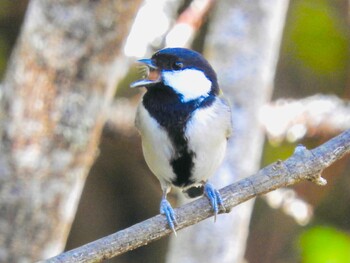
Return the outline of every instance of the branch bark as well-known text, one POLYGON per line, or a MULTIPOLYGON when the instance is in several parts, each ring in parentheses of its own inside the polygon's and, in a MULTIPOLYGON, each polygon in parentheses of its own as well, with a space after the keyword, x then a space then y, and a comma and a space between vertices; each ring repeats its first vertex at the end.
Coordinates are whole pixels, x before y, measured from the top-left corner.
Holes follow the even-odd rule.
MULTIPOLYGON (((228 213, 232 208, 244 202, 257 196, 274 190, 281 187, 290 186, 305 180, 311 181, 319 185, 325 185, 327 181, 320 176, 323 170, 350 152, 350 130, 348 130, 318 147, 312 150, 308 150, 302 145, 297 146, 293 155, 285 161, 278 161, 262 169, 257 173, 236 183, 227 186, 220 190, 228 213)), ((80 262, 97 262, 111 258, 144 245, 168 235, 173 232, 167 226, 166 219, 161 214, 130 227, 95 241, 42 262, 49 263, 56 263, 63 262, 67 263, 80 262)), ((212 210, 207 199, 203 197, 174 210, 176 211, 178 224, 176 229, 179 230, 199 222, 213 215, 212 210)))

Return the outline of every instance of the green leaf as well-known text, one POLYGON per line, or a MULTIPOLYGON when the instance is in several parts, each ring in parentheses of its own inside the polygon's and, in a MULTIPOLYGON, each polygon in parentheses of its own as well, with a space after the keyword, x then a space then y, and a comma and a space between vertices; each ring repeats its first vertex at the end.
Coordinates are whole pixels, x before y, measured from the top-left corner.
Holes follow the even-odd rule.
POLYGON ((317 226, 308 230, 301 235, 299 239, 299 244, 301 251, 301 263, 341 263, 350 262, 350 236, 344 232, 341 231, 334 228, 321 226, 317 226))
POLYGON ((287 31, 289 40, 286 49, 296 60, 296 62, 310 69, 319 74, 326 74, 328 75, 343 71, 346 67, 348 59, 348 40, 346 27, 339 17, 341 16, 330 6, 329 1, 321 0, 303 0, 301 1, 296 1, 291 14, 291 22, 287 31))

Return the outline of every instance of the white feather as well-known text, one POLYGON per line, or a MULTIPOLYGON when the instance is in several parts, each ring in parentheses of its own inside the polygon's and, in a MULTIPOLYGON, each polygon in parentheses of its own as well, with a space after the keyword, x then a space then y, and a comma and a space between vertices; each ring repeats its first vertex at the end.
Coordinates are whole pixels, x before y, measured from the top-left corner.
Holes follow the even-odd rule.
POLYGON ((159 125, 157 121, 151 116, 141 103, 138 108, 135 124, 140 132, 142 139, 142 147, 144 156, 147 164, 151 170, 156 176, 160 182, 163 189, 167 187, 175 176, 169 162, 174 154, 174 149, 171 141, 165 129, 159 125))
POLYGON ((205 75, 202 71, 194 69, 186 69, 178 71, 162 71, 162 77, 164 84, 169 86, 173 88, 176 93, 183 95, 183 101, 186 102, 195 99, 199 97, 208 95, 211 89, 211 82, 205 75))
POLYGON ((188 140, 189 148, 195 153, 194 168, 191 179, 198 183, 206 180, 213 175, 220 165, 224 157, 226 149, 227 139, 231 132, 231 119, 230 108, 219 99, 216 99, 212 105, 208 107, 198 109, 193 115, 187 126, 185 133, 188 140))

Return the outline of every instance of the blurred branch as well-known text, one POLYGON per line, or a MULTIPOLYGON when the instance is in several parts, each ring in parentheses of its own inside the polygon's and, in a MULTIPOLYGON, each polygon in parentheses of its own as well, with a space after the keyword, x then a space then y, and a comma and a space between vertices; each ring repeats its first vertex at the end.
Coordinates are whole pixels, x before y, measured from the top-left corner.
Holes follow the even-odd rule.
POLYGON ((134 57, 142 57, 149 53, 153 53, 150 49, 161 46, 164 40, 165 36, 177 17, 177 12, 176 12, 183 1, 171 0, 165 0, 161 1, 155 0, 144 0, 142 6, 138 11, 131 29, 126 41, 124 52, 127 56, 134 57))
POLYGON ((189 47, 195 35, 205 19, 208 13, 213 6, 215 0, 195 0, 178 16, 177 11, 183 2, 183 1, 166 0, 166 1, 150 0, 144 2, 142 6, 138 12, 125 46, 124 50, 127 56, 132 56, 141 57, 146 55, 153 48, 162 46, 165 41, 165 46, 189 47), (157 16, 157 20, 152 19, 157 16))
POLYGON ((276 209, 280 209, 288 216, 294 219, 298 224, 303 226, 309 223, 313 215, 313 206, 311 205, 301 198, 298 195, 294 189, 284 188, 280 188, 263 196, 263 198, 271 208, 276 209))
MULTIPOLYGON (((301 99, 279 99, 263 107, 260 112, 260 121, 265 129, 270 140, 277 142, 284 140, 295 141, 301 139, 306 135, 311 136, 329 135, 331 136, 350 128, 350 101, 339 98, 333 95, 328 95, 319 94, 301 99)), ((136 104, 128 100, 117 98, 113 103, 108 113, 108 128, 126 134, 130 133, 134 128, 133 122, 136 109, 136 104)))
POLYGON ((63 250, 75 213, 86 176, 98 153, 99 138, 106 118, 105 112, 112 98, 121 70, 118 65, 123 65, 122 46, 135 13, 139 5, 139 1, 116 0, 96 1, 79 1, 31 0, 29 4, 20 35, 9 62, 3 83, 0 87, 0 251, 0 262, 32 262, 55 255, 63 250))
MULTIPOLYGON (((350 152, 350 130, 348 130, 318 147, 312 150, 308 150, 302 145, 297 146, 292 156, 284 161, 278 161, 262 169, 256 174, 223 188, 220 192, 224 200, 224 204, 228 212, 237 205, 257 196, 274 190, 278 188, 289 186, 306 180, 311 181, 319 185, 325 185, 327 181, 320 176, 323 170, 350 152)), ((41 262, 51 263, 66 262, 95 262, 112 258, 128 251, 132 250, 168 235, 173 231, 167 228, 166 219, 161 214, 118 232, 52 258, 41 262)), ((178 221, 177 230, 193 225, 213 215, 212 211, 207 199, 204 197, 176 209, 177 221, 178 221)))
POLYGON ((134 100, 130 100, 125 98, 118 98, 113 101, 108 109, 107 114, 107 121, 104 128, 113 133, 120 133, 124 136, 129 136, 137 133, 134 123, 136 112, 137 102, 136 104, 134 100))
POLYGON ((280 141, 286 138, 290 141, 295 141, 300 139, 306 135, 312 136, 319 135, 333 135, 350 128, 350 101, 343 100, 333 95, 326 95, 318 94, 313 96, 297 100, 287 99, 280 99, 262 108, 260 115, 260 120, 266 130, 267 134, 272 141, 280 141))
POLYGON ((166 46, 187 47, 191 44, 194 37, 198 30, 202 25, 205 18, 210 10, 213 6, 215 1, 213 0, 194 0, 179 16, 175 24, 167 34, 165 39, 166 43, 166 46))

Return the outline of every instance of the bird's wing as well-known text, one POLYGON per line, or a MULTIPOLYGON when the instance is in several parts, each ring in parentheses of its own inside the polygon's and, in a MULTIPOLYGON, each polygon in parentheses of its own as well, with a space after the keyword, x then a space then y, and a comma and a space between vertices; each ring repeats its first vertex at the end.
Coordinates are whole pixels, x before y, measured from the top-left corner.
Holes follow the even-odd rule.
POLYGON ((224 98, 222 91, 218 97, 223 106, 223 115, 224 113, 226 117, 227 115, 227 124, 226 135, 227 139, 232 135, 233 129, 232 117, 231 104, 229 100, 225 97, 224 98))

